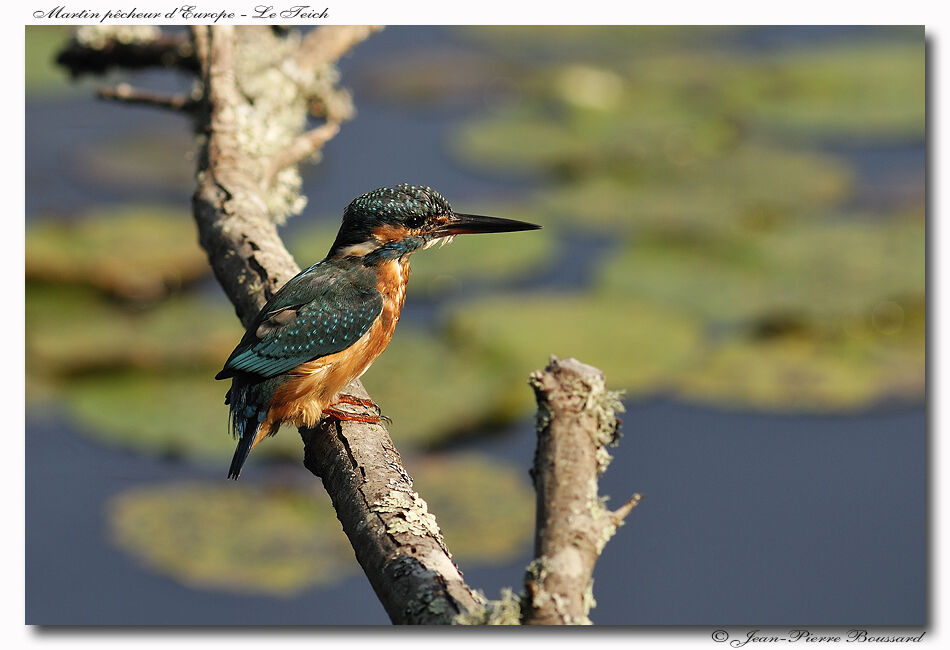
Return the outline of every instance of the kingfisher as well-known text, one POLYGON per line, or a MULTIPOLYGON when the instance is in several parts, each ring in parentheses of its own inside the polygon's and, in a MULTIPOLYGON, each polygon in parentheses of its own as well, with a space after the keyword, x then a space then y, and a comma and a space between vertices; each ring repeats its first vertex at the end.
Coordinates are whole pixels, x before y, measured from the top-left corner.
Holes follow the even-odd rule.
POLYGON ((415 251, 450 242, 456 235, 534 230, 541 226, 516 220, 457 213, 440 193, 427 186, 403 184, 373 190, 354 199, 345 209, 338 234, 326 257, 289 280, 267 301, 215 378, 233 380, 224 402, 230 406, 229 424, 232 435, 238 440, 227 478, 237 479, 252 448, 279 429, 283 423, 312 428, 322 417, 378 423, 385 417, 372 401, 340 393, 349 382, 363 374, 390 343, 403 306, 410 271, 409 258, 415 251), (338 407, 344 403, 376 408, 376 415, 355 413, 338 407))

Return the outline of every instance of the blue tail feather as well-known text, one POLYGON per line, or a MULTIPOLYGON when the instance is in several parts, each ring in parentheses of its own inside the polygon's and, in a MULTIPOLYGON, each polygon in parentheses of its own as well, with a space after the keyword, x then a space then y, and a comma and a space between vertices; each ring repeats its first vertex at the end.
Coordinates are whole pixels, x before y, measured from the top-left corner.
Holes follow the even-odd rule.
POLYGON ((241 470, 247 459, 260 424, 256 418, 237 417, 238 421, 236 427, 239 431, 240 437, 229 468, 228 478, 237 480, 240 474, 241 470))
MULTIPOLYGON (((240 377, 234 377, 231 388, 228 392, 226 402, 230 407, 229 416, 231 433, 238 441, 229 469, 228 478, 237 480, 242 468, 245 463, 267 413, 271 398, 280 381, 274 379, 251 384, 240 377)), ((276 429, 268 433, 276 433, 276 429)))

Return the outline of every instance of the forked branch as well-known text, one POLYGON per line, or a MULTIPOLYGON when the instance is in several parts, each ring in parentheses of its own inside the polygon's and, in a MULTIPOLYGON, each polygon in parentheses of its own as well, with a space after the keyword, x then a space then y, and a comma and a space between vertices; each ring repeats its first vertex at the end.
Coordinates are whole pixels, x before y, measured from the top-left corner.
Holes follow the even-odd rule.
MULTIPOLYGON (((536 558, 529 568, 525 594, 508 593, 504 601, 489 603, 465 583, 424 500, 417 493, 386 428, 380 424, 324 419, 316 430, 300 430, 305 448, 305 466, 322 479, 359 561, 393 622, 421 624, 586 623, 591 605, 590 574, 604 544, 638 500, 638 494, 615 512, 607 511, 597 495, 597 478, 610 459, 604 448, 616 439, 618 402, 606 389, 600 371, 572 360, 556 361, 530 378, 539 402, 539 443, 533 473, 539 501, 536 558)), ((303 208, 297 164, 315 157, 353 112, 348 93, 336 86, 335 62, 378 27, 319 27, 297 41, 267 27, 193 26, 190 39, 163 36, 159 31, 135 31, 133 40, 102 27, 73 40, 58 59, 75 74, 102 72, 108 68, 172 67, 196 73, 193 98, 160 95, 123 85, 99 92, 104 99, 171 108, 191 115, 201 136, 193 208, 200 240, 216 276, 243 324, 248 325, 271 294, 300 270, 278 235, 277 225, 303 208), (307 129, 308 111, 326 120, 323 126, 307 129)), ((368 398, 358 379, 345 392, 368 398)))

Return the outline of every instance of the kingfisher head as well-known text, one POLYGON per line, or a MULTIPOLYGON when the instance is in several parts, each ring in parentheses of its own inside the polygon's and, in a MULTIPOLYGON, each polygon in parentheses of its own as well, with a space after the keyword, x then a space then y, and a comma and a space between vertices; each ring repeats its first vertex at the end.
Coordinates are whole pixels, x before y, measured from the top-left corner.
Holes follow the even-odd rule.
POLYGON ((391 187, 383 187, 357 197, 345 208, 342 224, 328 257, 362 257, 369 264, 399 258, 439 242, 446 243, 459 234, 508 232, 538 229, 538 225, 514 220, 458 213, 454 212, 446 199, 438 192, 430 187, 404 184, 391 187))

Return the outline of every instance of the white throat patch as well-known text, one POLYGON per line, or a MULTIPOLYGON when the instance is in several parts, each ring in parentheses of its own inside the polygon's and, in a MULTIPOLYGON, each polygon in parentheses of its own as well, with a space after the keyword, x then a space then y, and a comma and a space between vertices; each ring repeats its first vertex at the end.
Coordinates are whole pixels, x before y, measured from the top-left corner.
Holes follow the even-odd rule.
POLYGON ((428 249, 438 243, 442 246, 452 242, 454 239, 455 235, 450 235, 428 241, 423 247, 423 250, 428 249))

